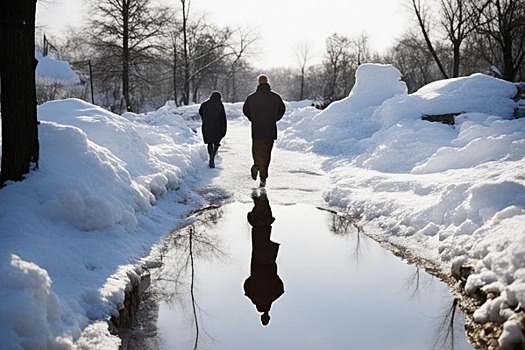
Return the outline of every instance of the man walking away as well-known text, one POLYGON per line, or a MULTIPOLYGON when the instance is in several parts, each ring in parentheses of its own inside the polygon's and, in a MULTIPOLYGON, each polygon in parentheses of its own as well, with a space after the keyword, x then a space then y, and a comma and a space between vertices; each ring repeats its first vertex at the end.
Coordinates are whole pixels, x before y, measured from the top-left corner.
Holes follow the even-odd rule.
POLYGON ((220 146, 220 142, 226 133, 227 125, 226 116, 224 106, 221 100, 222 96, 219 92, 215 91, 211 94, 209 99, 202 103, 199 109, 199 113, 202 119, 202 132, 204 141, 207 145, 209 157, 209 167, 214 169, 215 165, 214 162, 218 147, 220 146))
POLYGON ((285 106, 283 100, 278 94, 271 90, 267 76, 262 74, 258 76, 258 86, 255 92, 248 96, 243 106, 243 112, 247 118, 251 121, 252 147, 252 154, 254 163, 251 169, 251 177, 256 180, 259 173, 261 187, 265 187, 268 176, 268 170, 271 158, 271 153, 274 142, 277 138, 277 127, 276 123, 281 119, 285 112, 285 106))

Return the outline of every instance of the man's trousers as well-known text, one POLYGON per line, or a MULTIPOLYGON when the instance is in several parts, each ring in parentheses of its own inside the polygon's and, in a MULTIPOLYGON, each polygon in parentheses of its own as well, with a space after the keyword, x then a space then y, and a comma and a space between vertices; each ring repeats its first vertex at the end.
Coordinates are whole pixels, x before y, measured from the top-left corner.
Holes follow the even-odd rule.
POLYGON ((271 158, 271 154, 274 142, 274 139, 253 139, 252 148, 252 154, 254 162, 254 165, 258 168, 259 172, 260 180, 265 181, 268 176, 268 170, 271 158))

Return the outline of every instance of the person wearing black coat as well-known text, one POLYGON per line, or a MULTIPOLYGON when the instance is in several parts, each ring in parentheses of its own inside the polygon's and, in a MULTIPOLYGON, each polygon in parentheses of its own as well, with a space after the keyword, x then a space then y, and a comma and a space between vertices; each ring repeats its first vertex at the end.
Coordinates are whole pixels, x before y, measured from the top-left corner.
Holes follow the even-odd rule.
POLYGON ((277 138, 277 127, 276 123, 283 117, 286 108, 282 99, 278 94, 272 91, 266 75, 261 75, 257 77, 259 84, 255 92, 249 95, 243 105, 243 114, 251 121, 252 141, 252 154, 254 163, 251 168, 251 175, 254 181, 259 173, 261 187, 265 187, 268 174, 268 170, 271 158, 271 153, 274 142, 277 138))
POLYGON ((209 157, 209 168, 215 168, 215 156, 222 140, 226 134, 227 126, 226 113, 221 99, 222 97, 220 93, 215 91, 211 94, 209 99, 202 103, 199 109, 199 113, 202 119, 202 133, 204 142, 207 146, 209 157))

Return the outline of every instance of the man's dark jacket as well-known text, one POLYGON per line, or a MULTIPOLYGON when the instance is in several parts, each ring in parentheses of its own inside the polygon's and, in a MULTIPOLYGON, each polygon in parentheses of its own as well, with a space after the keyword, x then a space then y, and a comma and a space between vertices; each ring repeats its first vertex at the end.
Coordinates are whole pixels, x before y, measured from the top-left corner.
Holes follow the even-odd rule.
POLYGON ((202 103, 199 109, 199 113, 202 118, 202 131, 204 142, 207 144, 212 142, 219 143, 226 134, 227 126, 226 116, 224 106, 221 100, 221 94, 218 92, 213 92, 208 100, 202 103))
POLYGON ((285 106, 281 97, 276 93, 272 91, 268 83, 258 85, 258 86, 255 92, 248 96, 243 106, 243 112, 247 118, 251 121, 252 127, 252 139, 277 139, 277 129, 276 122, 281 119, 285 112, 285 106))

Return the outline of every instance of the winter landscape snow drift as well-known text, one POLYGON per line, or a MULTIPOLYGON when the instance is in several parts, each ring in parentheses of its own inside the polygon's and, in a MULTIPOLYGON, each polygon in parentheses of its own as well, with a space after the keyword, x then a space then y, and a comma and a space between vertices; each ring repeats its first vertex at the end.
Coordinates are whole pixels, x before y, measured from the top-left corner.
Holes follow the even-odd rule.
MULTIPOLYGON (((349 96, 321 111, 309 106, 309 101, 287 102, 287 113, 279 124, 280 134, 277 147, 331 157, 324 163, 334 185, 323 194, 328 205, 361 216, 366 230, 376 238, 406 247, 415 255, 432 260, 447 273, 465 264, 471 264, 474 269, 463 288, 471 295, 481 292, 491 297, 473 314, 478 322, 494 321, 504 325, 499 343, 504 349, 523 342, 522 323, 525 286, 525 119, 514 119, 516 85, 480 74, 432 83, 409 95, 397 69, 388 65, 365 64, 358 68, 356 85, 349 96), (458 113, 454 126, 420 120, 424 114, 458 113)), ((155 112, 138 115, 129 113, 119 116, 79 100, 50 101, 39 107, 41 158, 40 170, 32 172, 22 183, 10 183, 0 191, 0 230, 3 241, 0 247, 0 342, 3 348, 117 348, 120 340, 109 333, 105 321, 121 307, 129 281, 138 278, 146 256, 163 235, 182 222, 184 215, 206 202, 195 192, 207 182, 204 173, 207 154, 200 138, 187 123, 195 116, 199 106, 177 107, 170 103, 155 112)), ((242 103, 226 104, 228 118, 242 118, 242 103)))

